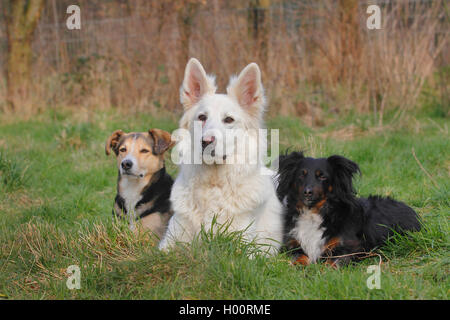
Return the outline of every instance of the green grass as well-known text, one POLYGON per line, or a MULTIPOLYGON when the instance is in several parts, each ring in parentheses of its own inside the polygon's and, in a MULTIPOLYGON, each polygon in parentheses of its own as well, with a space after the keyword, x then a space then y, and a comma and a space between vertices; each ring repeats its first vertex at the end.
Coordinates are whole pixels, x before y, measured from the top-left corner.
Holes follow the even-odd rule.
MULTIPOLYGON (((280 128, 281 152, 291 145, 291 150, 304 149, 308 155, 321 156, 341 154, 359 163, 363 174, 355 183, 361 196, 372 194, 389 195, 406 202, 419 212, 425 224, 424 230, 406 237, 397 236, 377 252, 382 256, 381 275, 381 289, 369 290, 366 285, 368 266, 379 263, 379 257, 368 258, 357 264, 335 270, 322 265, 295 267, 290 265, 286 256, 247 258, 247 253, 258 248, 239 241, 240 235, 222 232, 214 236, 206 232, 201 236, 203 241, 165 253, 158 251, 155 243, 144 236, 135 237, 123 224, 112 222, 111 213, 116 186, 116 171, 114 158, 105 156, 104 143, 111 132, 117 129, 128 131, 143 131, 155 126, 170 131, 176 129, 178 116, 156 117, 149 114, 125 115, 113 111, 81 113, 64 110, 53 110, 29 120, 0 119, 0 297, 5 295, 11 299, 448 299, 450 262, 449 241, 450 142, 448 136, 448 119, 436 112, 414 116, 399 124, 390 124, 378 130, 370 116, 351 116, 341 119, 331 119, 331 123, 321 128, 309 128, 296 118, 274 118, 268 120, 268 128, 280 128), (69 290, 66 286, 67 275, 65 271, 70 264, 81 267, 81 290, 69 290), (412 149, 432 179, 421 168, 412 153, 412 149)), ((176 176, 176 167, 169 161, 167 165, 169 173, 176 176)))

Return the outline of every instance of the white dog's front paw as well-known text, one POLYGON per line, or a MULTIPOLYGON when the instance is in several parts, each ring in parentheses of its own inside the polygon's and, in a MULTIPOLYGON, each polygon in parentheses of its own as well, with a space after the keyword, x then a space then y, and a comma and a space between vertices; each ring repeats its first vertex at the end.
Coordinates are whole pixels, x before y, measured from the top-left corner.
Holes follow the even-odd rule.
POLYGON ((169 251, 169 246, 166 235, 160 242, 158 246, 158 249, 162 251, 167 252, 169 251))

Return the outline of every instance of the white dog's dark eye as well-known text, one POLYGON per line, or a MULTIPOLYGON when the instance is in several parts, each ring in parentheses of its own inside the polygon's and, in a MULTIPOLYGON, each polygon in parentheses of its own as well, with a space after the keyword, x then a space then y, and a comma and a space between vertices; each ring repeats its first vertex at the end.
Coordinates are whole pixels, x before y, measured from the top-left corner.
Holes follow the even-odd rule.
POLYGON ((118 150, 121 152, 126 152, 127 149, 124 147, 123 147, 118 150))
POLYGON ((234 122, 234 119, 231 117, 227 117, 223 120, 225 123, 229 123, 227 124, 234 122))
POLYGON ((207 116, 202 114, 198 116, 198 120, 202 121, 206 121, 207 120, 207 116))
POLYGON ((147 153, 150 151, 146 149, 143 149, 139 151, 142 153, 147 153))

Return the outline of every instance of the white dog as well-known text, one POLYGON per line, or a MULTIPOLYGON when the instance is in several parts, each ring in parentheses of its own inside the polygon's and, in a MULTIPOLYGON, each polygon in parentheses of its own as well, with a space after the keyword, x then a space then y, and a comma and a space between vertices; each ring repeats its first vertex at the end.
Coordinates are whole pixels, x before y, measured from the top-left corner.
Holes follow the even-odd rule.
POLYGON ((218 225, 229 224, 229 231, 244 231, 245 238, 265 245, 268 254, 276 253, 281 245, 282 237, 282 206, 277 198, 271 171, 262 164, 262 150, 266 141, 258 136, 258 130, 262 127, 265 102, 259 67, 255 63, 249 64, 237 78, 232 78, 227 88, 227 94, 216 94, 215 78, 207 75, 199 61, 192 57, 186 66, 183 84, 180 89, 180 98, 185 112, 180 121, 180 128, 190 133, 190 137, 195 137, 195 130, 200 128, 199 141, 184 139, 176 146, 182 153, 205 158, 199 163, 180 163, 180 172, 173 186, 170 199, 175 213, 169 222, 167 232, 159 245, 160 249, 166 250, 177 242, 191 242, 203 225, 208 231, 214 218, 218 225), (247 140, 246 148, 239 148, 237 143, 247 140), (227 138, 231 132, 232 140, 227 138))

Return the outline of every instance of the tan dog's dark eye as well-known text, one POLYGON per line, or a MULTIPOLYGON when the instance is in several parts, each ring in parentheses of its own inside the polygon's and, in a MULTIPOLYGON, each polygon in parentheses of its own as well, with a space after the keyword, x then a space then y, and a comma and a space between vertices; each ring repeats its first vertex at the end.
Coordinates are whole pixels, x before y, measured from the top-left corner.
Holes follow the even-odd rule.
POLYGON ((207 116, 202 114, 198 116, 198 120, 202 121, 206 121, 207 120, 207 116))
POLYGON ((147 153, 150 151, 146 149, 143 149, 139 151, 142 153, 147 153))
POLYGON ((225 123, 229 123, 227 124, 234 122, 234 119, 231 117, 227 117, 223 120, 225 123))
POLYGON ((121 152, 126 152, 127 149, 124 147, 123 147, 118 150, 121 152))

